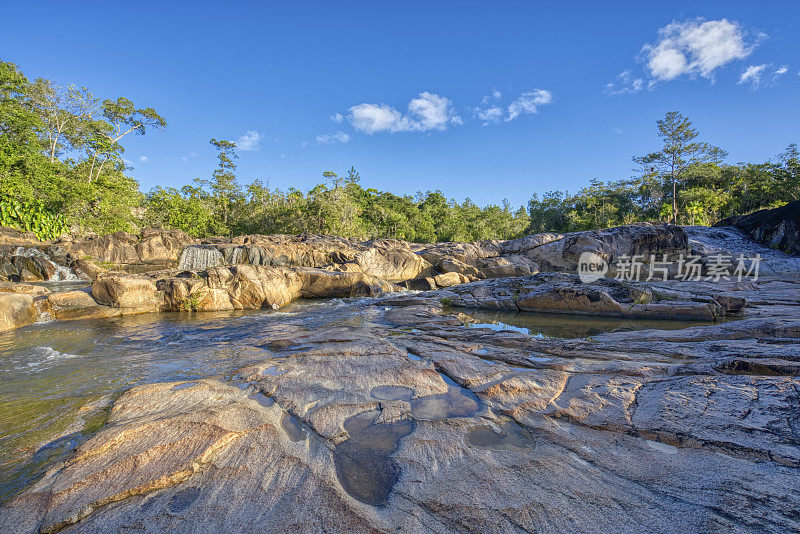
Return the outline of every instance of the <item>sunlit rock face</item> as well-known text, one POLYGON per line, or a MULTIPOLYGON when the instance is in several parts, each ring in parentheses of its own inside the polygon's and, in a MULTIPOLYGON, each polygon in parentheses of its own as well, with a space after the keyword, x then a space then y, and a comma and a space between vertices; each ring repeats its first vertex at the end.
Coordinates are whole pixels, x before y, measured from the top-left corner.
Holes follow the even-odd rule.
POLYGON ((479 323, 442 304, 438 293, 399 295, 342 305, 328 323, 308 328, 303 321, 267 326, 242 341, 258 356, 257 361, 214 378, 136 386, 116 400, 105 427, 79 446, 63 465, 54 466, 33 485, 3 505, 0 530, 106 532, 136 527, 139 531, 179 530, 249 531, 266 528, 303 531, 576 532, 696 529, 790 531, 800 528, 795 510, 800 503, 796 482, 800 467, 797 355, 800 355, 800 293, 786 292, 798 282, 771 280, 717 285, 716 297, 723 301, 748 303, 732 321, 641 329, 609 320, 590 330, 578 320, 558 330, 560 337, 536 334, 533 323, 479 323))

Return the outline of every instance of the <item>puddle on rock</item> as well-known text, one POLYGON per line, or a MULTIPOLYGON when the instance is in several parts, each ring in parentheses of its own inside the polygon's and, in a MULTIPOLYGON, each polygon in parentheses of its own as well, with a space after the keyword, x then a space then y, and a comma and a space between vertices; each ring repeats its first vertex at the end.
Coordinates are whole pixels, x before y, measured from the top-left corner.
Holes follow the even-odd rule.
POLYGON ((469 431, 466 437, 467 444, 477 448, 494 449, 508 449, 512 450, 530 448, 534 443, 533 438, 529 431, 515 422, 510 420, 502 420, 497 425, 497 429, 487 425, 479 426, 474 428, 469 431))
POLYGON ((554 314, 528 312, 494 311, 471 309, 464 314, 474 322, 464 323, 467 328, 487 328, 497 331, 513 331, 537 337, 572 338, 587 338, 606 333, 650 329, 671 330, 716 324, 712 322, 647 319, 628 319, 628 318, 575 315, 552 313, 554 314))
POLYGON ((260 393, 255 393, 249 396, 250 399, 254 400, 264 407, 269 407, 273 405, 274 401, 272 398, 265 395, 259 392, 260 393))
POLYGON ((260 372, 261 375, 270 376, 277 376, 287 372, 287 370, 281 369, 279 369, 275 366, 271 366, 264 369, 260 372))
POLYGON ((281 421, 282 428, 293 442, 298 442, 306 439, 306 431, 298 420, 292 415, 287 412, 284 412, 281 421))
POLYGON ((401 386, 377 386, 371 390, 371 396, 379 400, 390 401, 395 401, 399 400, 410 401, 413 395, 413 390, 407 387, 401 386))
POLYGON ((480 406, 477 397, 469 390, 461 387, 448 377, 440 373, 443 379, 448 384, 448 391, 444 394, 415 398, 411 400, 411 410, 414 419, 430 421, 453 417, 464 417, 477 412, 480 406))
POLYGON ((400 468, 392 456, 397 449, 401 439, 413 432, 413 422, 406 420, 389 423, 372 424, 380 411, 371 411, 352 416, 344 422, 344 427, 351 437, 335 446, 334 453, 334 460, 337 476, 344 489, 354 498, 369 505, 380 507, 386 506, 392 489, 400 477, 400 468))
POLYGON ((416 354, 410 350, 407 350, 407 355, 411 360, 416 361, 422 361, 422 357, 417 354, 416 354))

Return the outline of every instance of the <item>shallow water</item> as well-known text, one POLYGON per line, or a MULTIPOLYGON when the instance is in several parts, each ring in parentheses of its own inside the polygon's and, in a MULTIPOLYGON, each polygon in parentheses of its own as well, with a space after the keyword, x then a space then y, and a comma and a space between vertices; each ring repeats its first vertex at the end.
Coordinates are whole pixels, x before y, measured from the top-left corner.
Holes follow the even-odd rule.
POLYGON ((573 338, 584 338, 591 337, 604 333, 642 330, 647 329, 676 330, 696 326, 703 326, 715 324, 711 322, 637 319, 629 319, 609 317, 581 316, 562 314, 549 314, 525 312, 470 310, 462 312, 474 321, 466 323, 467 328, 487 328, 497 331, 513 331, 538 337, 573 338))
MULTIPOLYGON (((236 370, 269 357, 276 362, 272 349, 284 352, 303 348, 269 341, 273 334, 338 325, 372 326, 376 308, 366 307, 372 299, 336 299, 324 301, 301 301, 277 310, 153 314, 97 320, 39 324, 0 334, 0 477, 0 503, 33 482, 103 424, 115 399, 125 390, 143 383, 184 381, 175 388, 192 388, 198 379, 219 375, 230 376, 236 370)), ((345 488, 361 501, 380 506, 384 504, 399 473, 392 457, 401 439, 413 430, 414 421, 374 424, 374 414, 361 416, 348 422, 351 439, 336 446, 336 467, 345 488)), ((581 337, 614 330, 655 327, 663 328, 690 327, 696 323, 642 322, 567 316, 484 312, 469 312, 478 321, 501 329, 510 325, 534 335, 581 337)), ((376 387, 371 393, 376 400, 410 402, 412 418, 417 422, 472 415, 481 408, 477 397, 442 374, 449 390, 445 394, 414 398, 412 389, 400 386, 376 387)), ((516 447, 523 443, 517 428, 499 426, 475 431, 468 439, 473 446, 516 447)), ((291 441, 307 440, 307 428, 292 415, 286 412, 280 424, 291 441)), ((260 393, 253 393, 254 400, 268 406, 274 401, 260 393)), ((281 375, 280 367, 267 367, 264 374, 281 375)), ((408 352, 410 360, 423 360, 419 354, 408 352)))
MULTIPOLYGON (((0 503, 19 491, 44 472, 47 467, 67 454, 105 421, 109 407, 122 392, 138 384, 185 380, 190 381, 175 387, 191 387, 196 379, 223 374, 263 359, 265 352, 257 346, 268 334, 289 326, 311 328, 362 314, 363 307, 350 305, 358 299, 327 301, 301 301, 278 310, 152 314, 87 321, 57 322, 33 325, 0 335, 0 456, 0 503)), ((292 439, 304 439, 304 430, 288 420, 283 426, 292 439)))
POLYGON ((355 415, 345 421, 344 426, 350 437, 337 445, 334 450, 334 460, 337 476, 344 489, 352 496, 362 502, 375 506, 381 507, 386 505, 392 489, 399 478, 400 468, 392 456, 399 446, 401 439, 413 432, 413 422, 406 419, 397 422, 373 424, 380 412, 376 410, 355 415))

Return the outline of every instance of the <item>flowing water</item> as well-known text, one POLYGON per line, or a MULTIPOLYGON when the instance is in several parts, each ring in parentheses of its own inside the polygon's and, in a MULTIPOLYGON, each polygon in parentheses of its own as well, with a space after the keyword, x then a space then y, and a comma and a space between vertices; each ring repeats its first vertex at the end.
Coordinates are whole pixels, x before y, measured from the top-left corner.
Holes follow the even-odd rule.
MULTIPOLYGON (((104 423, 112 404, 122 392, 138 384, 184 380, 189 382, 175 387, 191 387, 196 379, 225 374, 263 359, 265 337, 289 329, 311 329, 327 326, 369 326, 375 308, 364 307, 371 299, 339 299, 323 301, 301 301, 278 310, 153 314, 86 321, 36 324, 0 335, 0 503, 22 490, 104 423)), ((375 414, 359 415, 347 423, 350 439, 336 446, 334 457, 344 487, 362 501, 380 506, 385 503, 399 470, 392 457, 401 441, 418 423, 473 414, 481 407, 478 398, 443 375, 449 390, 444 394, 412 399, 412 390, 397 386, 378 387, 371 392, 374 399, 409 401, 414 421, 373 424, 375 414)), ((634 322, 611 319, 576 318, 548 315, 470 312, 478 325, 501 329, 512 327, 530 334, 565 337, 589 336, 609 330, 649 327, 688 327, 697 323, 634 322)), ((518 448, 527 446, 530 437, 508 422, 497 427, 476 430, 468 440, 475 447, 498 445, 518 448)), ((292 440, 301 441, 307 438, 303 424, 287 412, 281 424, 292 440)), ((257 400, 267 405, 273 400, 262 395, 257 400)), ((410 358, 421 361, 421 357, 409 351, 410 358)), ((265 370, 267 374, 280 372, 274 368, 265 370)))
MULTIPOLYGON (((0 503, 21 490, 57 460, 61 459, 105 421, 111 404, 124 391, 137 384, 196 379, 223 374, 263 359, 263 352, 255 346, 263 341, 265 328, 275 332, 288 325, 312 328, 358 316, 364 308, 337 301, 301 301, 275 311, 267 310, 223 312, 150 314, 89 321, 56 322, 32 325, 0 335, 0 503)), ((293 439, 301 439, 304 429, 288 417, 283 426, 293 439)))

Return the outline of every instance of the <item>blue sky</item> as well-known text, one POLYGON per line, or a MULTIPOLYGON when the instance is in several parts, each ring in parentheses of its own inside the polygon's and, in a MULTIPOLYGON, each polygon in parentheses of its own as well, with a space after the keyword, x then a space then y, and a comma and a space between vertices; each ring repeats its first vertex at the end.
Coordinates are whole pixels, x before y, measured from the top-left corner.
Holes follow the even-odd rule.
POLYGON ((577 190, 592 178, 615 179, 631 176, 631 157, 657 149, 655 121, 674 108, 691 117, 705 139, 729 151, 731 161, 766 161, 800 138, 800 1, 596 2, 154 2, 15 2, 0 1, 0 58, 17 63, 28 76, 85 85, 102 97, 126 96, 140 106, 154 106, 169 122, 165 131, 125 140, 126 155, 144 191, 156 185, 180 186, 199 176, 208 176, 215 165, 210 137, 241 140, 239 176, 244 184, 258 177, 273 187, 306 189, 320 181, 323 170, 344 171, 354 164, 364 185, 406 194, 437 188, 460 201, 467 197, 482 205, 508 199, 515 205, 524 205, 533 193, 556 189, 577 190))

